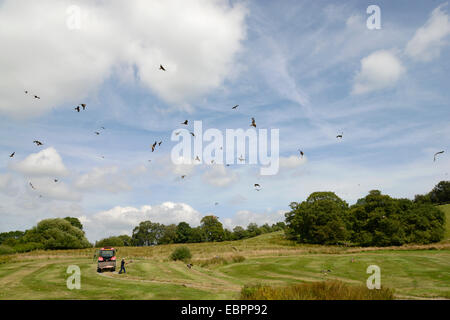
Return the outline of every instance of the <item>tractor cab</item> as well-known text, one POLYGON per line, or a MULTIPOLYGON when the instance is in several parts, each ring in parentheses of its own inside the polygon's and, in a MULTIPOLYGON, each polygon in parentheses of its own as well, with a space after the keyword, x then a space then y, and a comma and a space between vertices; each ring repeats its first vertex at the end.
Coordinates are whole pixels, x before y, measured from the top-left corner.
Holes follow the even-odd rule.
POLYGON ((116 267, 116 249, 115 249, 111 247, 105 247, 98 250, 98 263, 97 272, 101 272, 106 269, 113 271, 115 271, 116 267))

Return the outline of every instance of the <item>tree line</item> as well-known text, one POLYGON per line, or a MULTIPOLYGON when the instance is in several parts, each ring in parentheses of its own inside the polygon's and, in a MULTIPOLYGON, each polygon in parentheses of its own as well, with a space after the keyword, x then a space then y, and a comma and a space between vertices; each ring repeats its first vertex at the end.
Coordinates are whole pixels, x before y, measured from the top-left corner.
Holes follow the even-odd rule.
POLYGON ((365 246, 395 246, 410 243, 425 244, 437 242, 443 239, 445 231, 445 213, 434 205, 448 203, 450 199, 450 181, 441 181, 431 192, 424 196, 416 196, 415 200, 403 199, 395 199, 376 190, 371 190, 367 196, 358 200, 354 205, 350 206, 333 192, 314 192, 304 201, 300 203, 294 202, 290 204, 291 211, 286 213, 286 228, 285 232, 288 238, 302 243, 332 245, 337 244, 365 246), (423 201, 424 197, 431 200, 423 201))
POLYGON ((285 222, 280 222, 270 225, 266 223, 260 226, 255 223, 251 223, 245 228, 241 226, 237 226, 231 231, 224 227, 216 216, 210 215, 202 218, 201 223, 198 227, 192 227, 186 222, 181 222, 177 224, 172 224, 166 225, 149 221, 144 221, 134 228, 131 237, 127 235, 115 236, 109 237, 96 242, 95 247, 112 246, 147 246, 164 244, 181 243, 216 242, 239 240, 254 237, 266 233, 284 230, 285 226, 285 222))

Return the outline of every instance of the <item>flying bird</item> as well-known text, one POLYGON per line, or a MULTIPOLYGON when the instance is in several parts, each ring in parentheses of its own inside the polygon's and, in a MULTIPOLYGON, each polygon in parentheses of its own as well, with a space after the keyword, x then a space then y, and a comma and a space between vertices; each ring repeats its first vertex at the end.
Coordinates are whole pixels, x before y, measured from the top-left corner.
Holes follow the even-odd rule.
POLYGON ((27 90, 23 91, 26 93, 24 94, 28 94, 28 91, 27 90))
POLYGON ((58 181, 58 179, 54 179, 54 182, 57 183, 58 181))
POLYGON ((34 143, 38 146, 43 145, 43 143, 37 140, 33 141, 33 143, 34 143))
POLYGON ((175 135, 178 136, 180 134, 180 130, 179 132, 175 132, 175 135))
POLYGON ((183 175, 182 174, 181 179, 184 179, 186 176, 187 175, 183 175))
POLYGON ((256 125, 255 120, 256 119, 252 118, 252 122, 250 126, 252 126, 256 128, 256 125))
POLYGON ((100 135, 100 133, 96 131, 95 133, 96 135, 100 135))
POLYGON ((246 160, 245 159, 245 157, 244 159, 242 155, 241 154, 240 158, 237 159, 241 161, 241 162, 246 160))
POLYGON ((338 138, 342 139, 343 137, 343 133, 340 134, 335 137, 338 138))
POLYGON ((238 109, 236 108, 240 105, 235 105, 235 106, 231 108, 233 109, 238 109))
POLYGON ((102 126, 101 129, 105 130, 105 127, 102 126))
POLYGON ((192 132, 189 133, 194 137, 195 137, 195 134, 192 132))
POLYGON ((156 140, 155 142, 152 146, 152 153, 154 151, 157 144, 156 140))
POLYGON ((301 157, 305 156, 304 155, 304 152, 303 151, 299 149, 298 151, 299 151, 301 157))
POLYGON ((35 100, 36 99, 40 99, 40 97, 36 95, 34 95, 35 100))
POLYGON ((214 162, 214 160, 211 160, 211 164, 215 163, 214 162))
POLYGON ((443 152, 445 151, 440 151, 434 154, 434 162, 436 160, 436 156, 439 154, 445 153, 443 152))
POLYGON ((158 144, 159 147, 162 143, 162 142, 161 140, 158 144))
POLYGON ((86 107, 86 104, 81 104, 81 105, 83 109, 84 111, 86 107))
POLYGON ((166 70, 161 64, 159 70, 166 71, 166 70))
POLYGON ((15 153, 14 151, 10 156, 10 158, 14 157, 15 153))
POLYGON ((261 186, 258 184, 254 184, 255 189, 256 191, 260 191, 261 190, 261 186))
POLYGON ((196 156, 195 160, 200 161, 200 160, 199 156, 196 156))
POLYGON ((77 112, 80 112, 80 107, 78 106, 74 108, 77 112))
POLYGON ((29 184, 33 190, 34 188, 35 190, 35 188, 30 181, 29 184))
POLYGON ((187 125, 188 125, 188 120, 185 120, 185 121, 180 124, 187 125))

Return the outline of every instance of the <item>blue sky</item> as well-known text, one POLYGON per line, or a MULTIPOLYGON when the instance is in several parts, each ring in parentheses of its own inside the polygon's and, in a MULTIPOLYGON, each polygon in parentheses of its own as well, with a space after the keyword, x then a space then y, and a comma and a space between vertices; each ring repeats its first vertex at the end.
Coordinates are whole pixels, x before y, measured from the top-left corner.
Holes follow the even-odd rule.
POLYGON ((167 224, 185 221, 197 226, 203 215, 214 214, 229 228, 251 222, 270 223, 282 220, 290 202, 303 200, 314 191, 332 191, 351 204, 374 188, 396 197, 408 197, 427 192, 439 181, 448 179, 450 161, 448 156, 450 131, 449 54, 450 28, 448 3, 436 1, 348 1, 344 4, 336 1, 190 1, 117 1, 93 3, 89 1, 46 1, 36 2, 0 0, 0 67, 0 231, 30 228, 43 218, 77 216, 83 221, 89 240, 94 241, 113 234, 129 233, 139 221, 150 220, 167 224), (191 132, 193 120, 202 121, 203 129, 247 129, 253 116, 259 129, 280 129, 280 171, 274 176, 261 176, 256 165, 214 165, 176 166, 169 155, 176 142, 169 140, 173 131, 183 127, 180 123, 189 118, 191 132), (368 30, 366 8, 372 4, 378 5, 381 13, 381 30, 368 30), (150 147, 155 140, 164 142, 153 154, 150 147), (87 110, 77 113, 73 107, 86 102, 87 110), (306 152, 303 160, 298 157, 298 148, 306 152), (254 191, 254 182, 263 186, 261 191, 254 191), (445 150, 434 163, 433 154, 445 150), (45 144, 39 147, 31 143, 37 139, 45 144), (33 99, 29 94, 41 95, 41 100, 33 99), (166 67, 166 72, 158 70, 160 63, 166 67), (343 140, 335 139, 343 131, 343 140))

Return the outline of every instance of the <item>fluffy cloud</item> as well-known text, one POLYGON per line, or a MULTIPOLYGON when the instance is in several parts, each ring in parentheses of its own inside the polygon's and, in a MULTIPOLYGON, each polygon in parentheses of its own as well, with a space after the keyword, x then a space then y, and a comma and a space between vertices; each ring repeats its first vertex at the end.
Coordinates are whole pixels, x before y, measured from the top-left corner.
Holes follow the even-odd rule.
POLYGON ((223 224, 225 228, 232 229, 236 226, 241 226, 245 228, 251 223, 255 223, 261 225, 267 223, 270 225, 285 220, 284 211, 280 210, 279 211, 262 213, 257 213, 245 210, 234 213, 236 214, 232 217, 223 219, 223 224))
POLYGON ((112 167, 94 168, 89 172, 82 175, 76 179, 74 184, 78 188, 86 191, 91 190, 105 190, 112 193, 118 193, 118 192, 131 190, 131 188, 127 183, 125 175, 121 173, 117 166, 112 167))
POLYGON ((226 169, 224 165, 213 165, 209 167, 202 177, 205 182, 213 186, 219 187, 223 187, 228 186, 238 180, 238 176, 237 173, 231 171, 226 169))
POLYGON ((117 74, 122 79, 136 80, 165 100, 185 108, 185 103, 220 85, 229 74, 234 55, 238 52, 245 35, 245 8, 240 5, 230 6, 227 1, 194 0, 189 2, 178 0, 164 0, 154 1, 138 0, 130 2, 122 0, 108 1, 78 1, 76 6, 69 0, 44 0, 39 2, 20 0, 5 0, 0 3, 0 39, 2 46, 0 53, 0 63, 3 71, 0 80, 0 112, 16 116, 30 116, 37 115, 60 105, 76 104, 96 91, 103 82, 112 75, 117 74), (166 72, 158 70, 160 63, 166 67, 166 72), (41 96, 40 100, 32 98, 34 94, 41 96))
POLYGON ((13 176, 10 174, 0 174, 0 193, 3 193, 10 196, 13 196, 17 194, 17 189, 15 185, 14 186, 13 176))
POLYGON ((60 155, 58 153, 52 146, 37 153, 30 154, 29 156, 19 163, 13 164, 11 166, 14 170, 18 171, 27 176, 47 176, 56 177, 68 175, 68 171, 65 166, 60 155))
POLYGON ((362 59, 361 62, 361 69, 355 78, 355 82, 353 88, 353 94, 362 94, 394 86, 405 71, 405 69, 402 65, 400 60, 392 52, 384 50, 379 50, 362 59))
POLYGON ((162 223, 166 225, 174 223, 176 224, 183 221, 188 223, 192 226, 196 226, 200 224, 201 214, 190 206, 186 204, 182 203, 165 202, 161 204, 153 206, 147 205, 139 208, 131 207, 122 207, 118 206, 108 210, 99 212, 90 217, 83 216, 79 218, 86 227, 87 234, 92 238, 96 238, 122 234, 126 234, 131 235, 132 229, 137 226, 140 222, 148 220, 155 222, 162 223))
POLYGON ((295 168, 306 163, 307 160, 305 156, 301 157, 292 155, 293 156, 287 157, 280 157, 280 163, 279 161, 280 167, 281 168, 285 168, 290 169, 295 168))
POLYGON ((430 17, 424 26, 423 26, 417 30, 414 36, 408 43, 405 50, 405 53, 415 60, 424 61, 429 61, 434 58, 439 57, 441 48, 448 43, 445 39, 450 33, 450 25, 449 16, 442 10, 448 4, 446 3, 433 10, 430 17))

